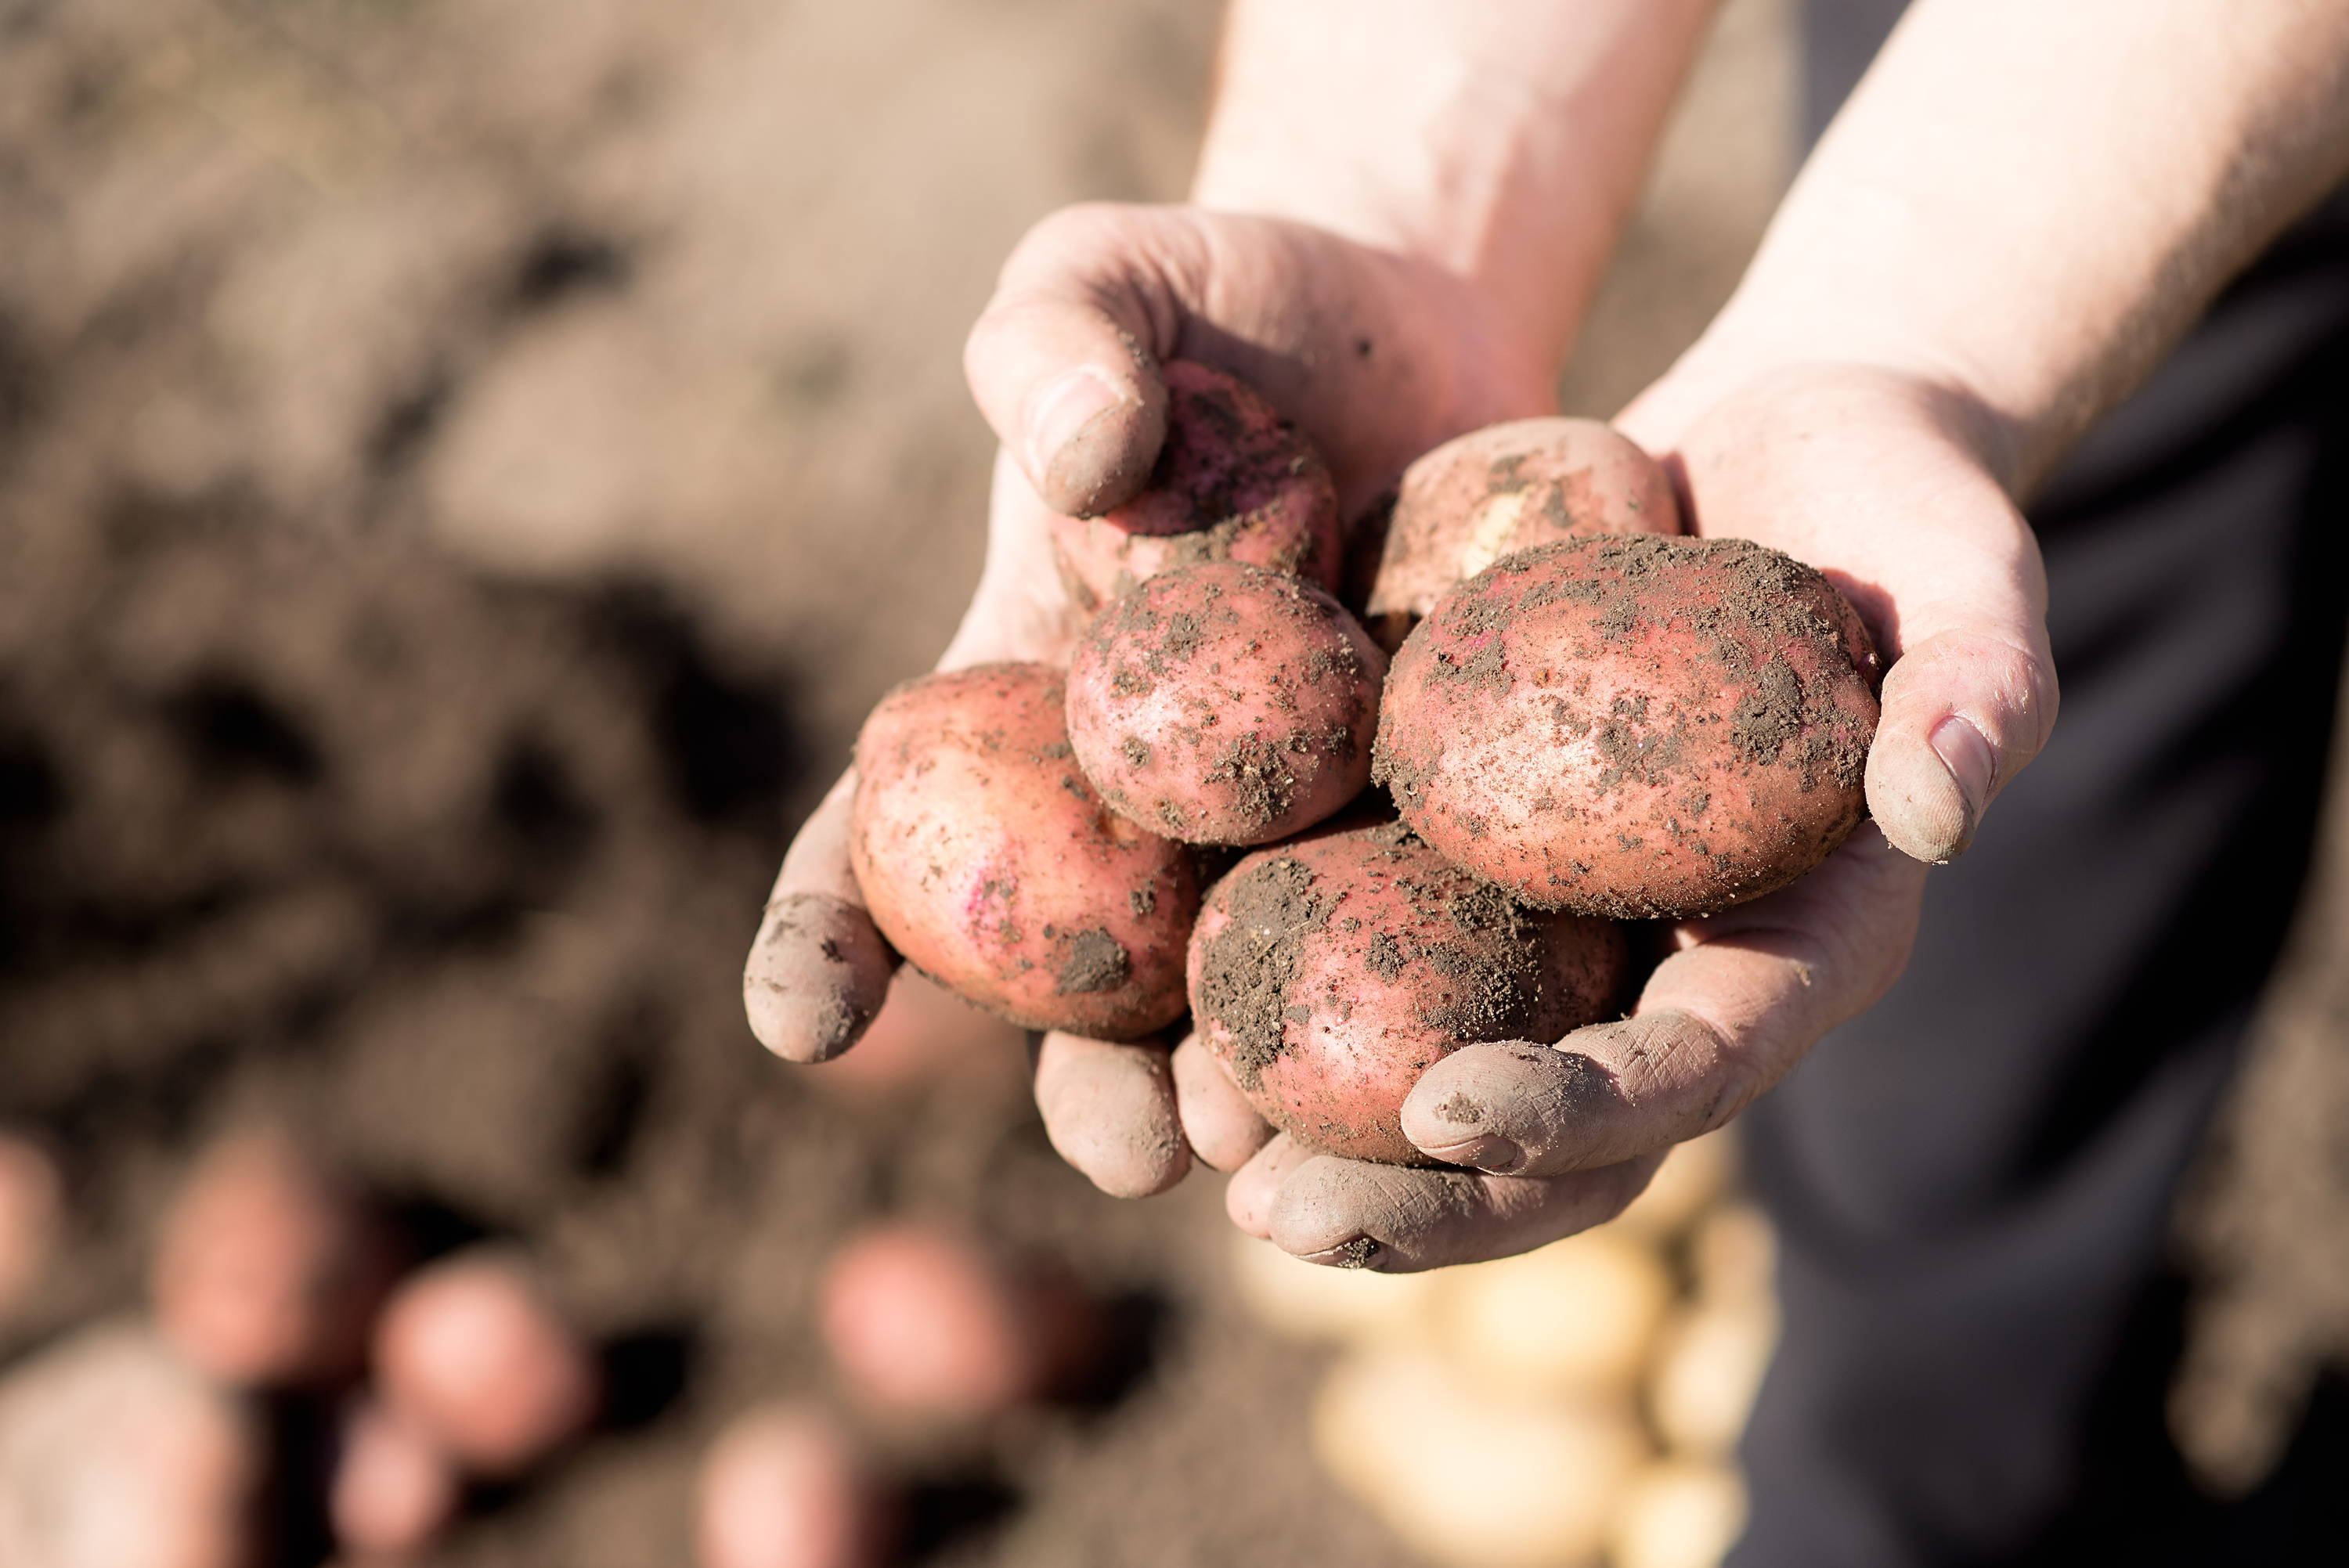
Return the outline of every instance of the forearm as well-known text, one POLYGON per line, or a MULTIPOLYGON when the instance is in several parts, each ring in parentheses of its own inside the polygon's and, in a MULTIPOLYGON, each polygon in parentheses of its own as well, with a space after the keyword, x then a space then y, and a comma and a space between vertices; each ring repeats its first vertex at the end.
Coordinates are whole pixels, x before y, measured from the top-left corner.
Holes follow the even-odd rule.
POLYGON ((1554 364, 1561 361, 1641 183, 1661 125, 1713 7, 1705 0, 1233 0, 1219 66, 1219 88, 1193 193, 1201 205, 1294 218, 1439 264, 1476 284, 1554 364))
MULTIPOLYGON (((1775 366, 1828 360, 1872 365, 1935 380, 1980 409, 1989 454, 2013 490, 2024 490, 2080 433, 2140 380, 2228 280, 2349 169, 2349 3, 2251 4, 2220 0, 1920 0, 1798 179, 1736 298, 1658 396, 1692 405, 1775 366)), ((1642 423, 1669 426, 1671 411, 1650 407, 1642 423)))

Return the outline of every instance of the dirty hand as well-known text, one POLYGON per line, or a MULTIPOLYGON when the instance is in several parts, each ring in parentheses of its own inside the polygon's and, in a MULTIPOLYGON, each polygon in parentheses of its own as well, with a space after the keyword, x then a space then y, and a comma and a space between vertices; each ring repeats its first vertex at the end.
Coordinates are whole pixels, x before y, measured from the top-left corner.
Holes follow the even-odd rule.
MULTIPOLYGON (((1013 658, 1064 663, 1078 627, 1053 558, 1048 521, 1056 511, 1093 514, 1128 499, 1147 477, 1164 432, 1166 394, 1155 367, 1174 357, 1200 361, 1238 375, 1295 421, 1330 463, 1344 518, 1362 514, 1417 454, 1467 428, 1551 411, 1551 357, 1506 330, 1487 299, 1456 274, 1304 224, 1175 207, 1093 205, 1067 210, 1042 222, 1013 253, 967 348, 967 369, 977 401, 1003 442, 995 472, 986 564, 978 589, 941 667, 1013 658)), ((745 972, 746 1006, 757 1037, 787 1060, 820 1062, 850 1048, 884 1001, 897 960, 869 919, 848 861, 852 774, 830 792, 789 851, 745 972)), ((1143 1196, 1177 1182, 1190 1163, 1164 1046, 1110 1044, 1054 1032, 1036 1047, 1036 1098, 1055 1148, 1107 1192, 1143 1196)))
POLYGON ((1872 367, 1807 366, 1722 384, 1703 376, 1668 377, 1619 421, 1676 472, 1696 533, 1751 537, 1823 568, 1867 619, 1890 667, 1867 782, 1873 820, 1809 876, 1766 898, 1666 929, 1663 957, 1626 1018, 1578 1030, 1561 1041, 1466 1046, 1431 1068, 1405 1102, 1402 1125, 1414 1145, 1454 1169, 1405 1169, 1318 1156, 1260 1130, 1229 1085, 1177 1056, 1184 1116, 1204 1157, 1229 1161, 1261 1143, 1231 1183, 1226 1202, 1236 1223, 1316 1262, 1405 1271, 1516 1253, 1610 1218, 1636 1195, 1671 1145, 1719 1127, 1784 1075, 1824 1033, 1875 1003, 1900 973, 1915 933, 1927 865, 1961 851, 1990 798, 2043 744, 2056 706, 2036 544, 1995 473, 1996 428, 1934 377, 1872 367))

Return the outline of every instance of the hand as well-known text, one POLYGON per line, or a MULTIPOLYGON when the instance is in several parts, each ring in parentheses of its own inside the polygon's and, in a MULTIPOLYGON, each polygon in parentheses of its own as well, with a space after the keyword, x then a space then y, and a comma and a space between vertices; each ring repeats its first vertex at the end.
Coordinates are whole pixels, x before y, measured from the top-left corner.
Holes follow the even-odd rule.
MULTIPOLYGON (((1418 453, 1467 428, 1550 411, 1552 376, 1546 353, 1505 331, 1495 310, 1454 273, 1298 223, 1176 208, 1097 206, 1071 209, 1041 222, 1014 252, 968 344, 966 366, 976 398, 1003 443, 993 481, 987 559, 980 585, 940 667, 1010 658, 1063 663, 1078 627, 1052 555, 1048 521, 1055 511, 1092 514, 1125 500, 1146 479, 1164 432, 1165 394, 1155 366, 1172 357, 1199 360, 1240 376, 1298 423, 1330 464, 1344 517, 1361 516, 1418 453)), ((896 960, 865 913, 847 857, 853 776, 839 782, 800 831, 779 875, 745 973, 745 1004, 757 1037, 787 1060, 820 1062, 849 1048, 882 1005, 896 960)), ((1035 1055, 1036 1098, 1055 1148, 1106 1191, 1140 1196, 1172 1186, 1190 1163, 1164 1048, 1044 1035, 1035 1055)), ((1263 1139, 1251 1117, 1238 1137, 1263 1139)))
MULTIPOLYGON (((1262 1145, 1231 1182, 1226 1203, 1240 1227, 1314 1261, 1407 1271, 1517 1253, 1609 1218, 1635 1196, 1671 1145, 1718 1127, 1785 1075, 1823 1034, 1876 1002, 1899 975, 1913 940, 1927 865, 1961 852, 1990 799, 2043 745, 2056 707, 2037 545, 2002 486, 2002 433, 1942 377, 1859 366, 1804 366, 1736 383, 1725 396, 1702 371, 1678 371, 1637 402, 1618 422, 1674 470, 1697 533, 1753 537, 1824 569, 1868 620, 1890 666, 1866 784, 1874 820, 1802 882, 1755 902, 1666 929, 1668 950, 1626 1019, 1578 1030, 1552 1047, 1516 1043, 1464 1047, 1427 1071, 1405 1103, 1402 1128, 1419 1149, 1462 1170, 1404 1170, 1308 1154, 1281 1137, 1262 1145)), ((1194 1137, 1210 1163, 1248 1152, 1245 1107, 1228 1083, 1189 1069, 1177 1054, 1186 1124, 1227 1130, 1219 1144, 1194 1137)))

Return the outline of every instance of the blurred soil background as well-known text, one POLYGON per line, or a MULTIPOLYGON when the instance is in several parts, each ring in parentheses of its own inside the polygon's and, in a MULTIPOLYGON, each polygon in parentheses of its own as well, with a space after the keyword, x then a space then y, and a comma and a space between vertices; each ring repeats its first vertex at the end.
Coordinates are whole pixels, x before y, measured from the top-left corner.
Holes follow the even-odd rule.
MULTIPOLYGON (((863 711, 942 647, 978 567, 988 438, 959 382, 960 339, 1021 229, 1066 201, 1178 197, 1202 115, 1215 14, 1188 0, 868 0, 855 6, 719 0, 0 0, 0 1122, 46 1140, 67 1180, 61 1250, 0 1323, 0 1358, 26 1357, 74 1326, 135 1306, 159 1213, 196 1152, 219 1129, 265 1117, 304 1128, 398 1206, 425 1251, 485 1236, 523 1243, 605 1352, 616 1395, 602 1430, 546 1473, 484 1498, 435 1562, 582 1568, 685 1561, 693 1464, 719 1423, 752 1400, 825 1387, 811 1326, 816 1269, 834 1242, 876 1213, 940 1213, 1063 1257, 1133 1330, 1127 1373, 1089 1408, 1023 1418, 978 1450, 916 1456, 916 1555, 952 1563, 1400 1565, 1413 1560, 1312 1464, 1304 1410, 1317 1366, 1248 1318, 1227 1287, 1217 1180, 1140 1205, 1102 1199, 1056 1161, 1025 1106, 1016 1043, 914 1084, 836 1083, 766 1059, 740 1019, 737 973, 788 830, 838 769, 863 711)), ((2203 1272, 2195 1362, 2176 1406, 2189 1449, 2217 1483, 2252 1485, 2284 1449, 2322 1365, 2349 1350, 2348 967, 2339 876, 2327 883, 2184 1234, 2203 1272)), ((1785 177, 1794 68, 1783 0, 1733 0, 1566 385, 1569 411, 1606 414, 1661 366, 1728 292, 1785 177)))

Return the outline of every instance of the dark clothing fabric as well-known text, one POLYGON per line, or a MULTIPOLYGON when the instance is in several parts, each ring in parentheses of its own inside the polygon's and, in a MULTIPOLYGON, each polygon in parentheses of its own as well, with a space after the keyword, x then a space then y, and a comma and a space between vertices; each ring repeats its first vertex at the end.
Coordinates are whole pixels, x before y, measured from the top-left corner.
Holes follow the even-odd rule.
MULTIPOLYGON (((1883 1005, 1833 1037, 1745 1119, 1755 1187, 1780 1226, 1785 1333, 1744 1444, 1755 1507, 1734 1568, 1892 1568, 2095 1557, 2084 1522, 2106 1493, 2183 1486, 2158 1429, 2165 1359, 2125 1367, 2117 1351, 2159 1287, 2171 1202, 2281 946, 2313 845, 2349 610, 2349 201, 2336 201, 2280 244, 2229 293, 2147 387, 2082 444, 2032 509, 2051 574, 2051 630, 2064 696, 2053 744, 1997 802, 1973 851, 1930 879, 1922 933, 1908 974, 1883 1005), (2113 1437, 2113 1409, 2146 1430, 2113 1437)), ((1820 129, 1897 19, 1899 5, 1811 0, 1804 20, 1807 130, 1820 129)))

